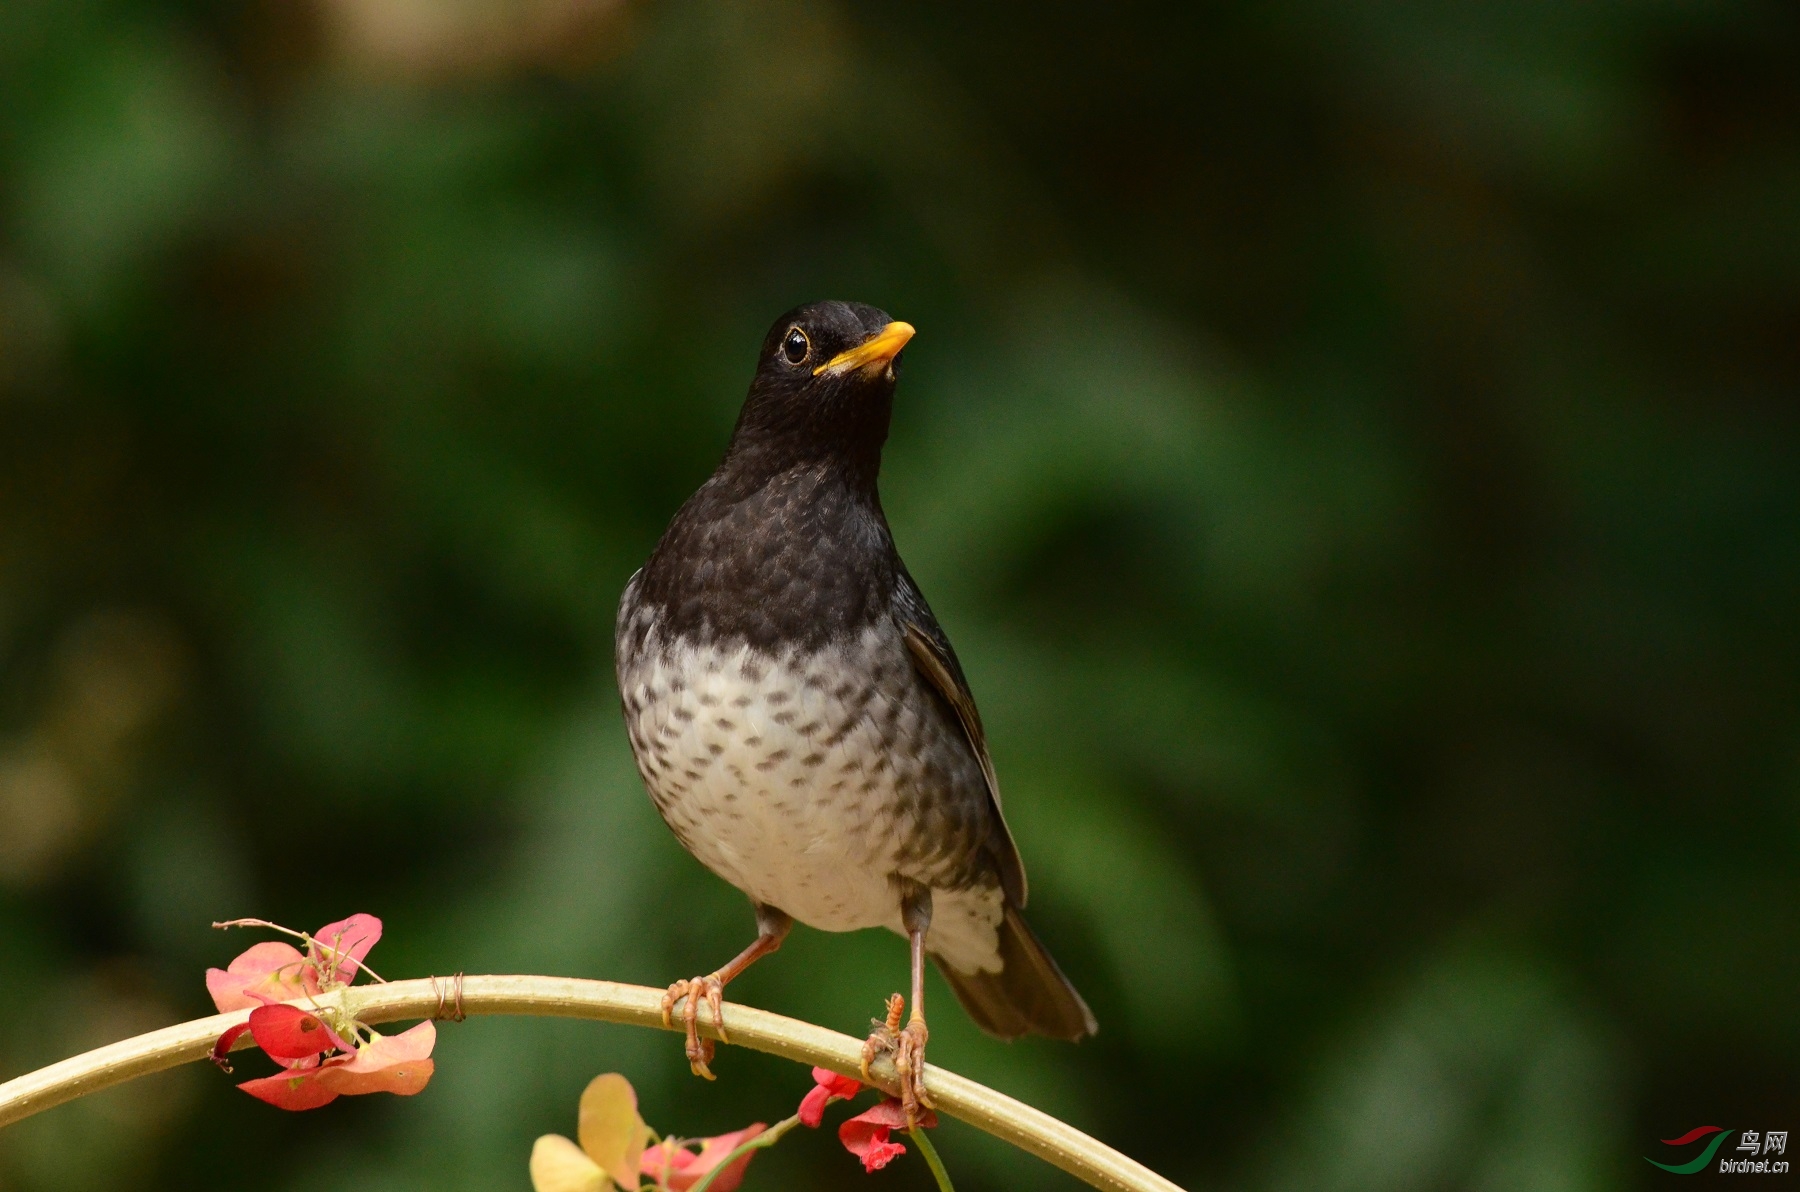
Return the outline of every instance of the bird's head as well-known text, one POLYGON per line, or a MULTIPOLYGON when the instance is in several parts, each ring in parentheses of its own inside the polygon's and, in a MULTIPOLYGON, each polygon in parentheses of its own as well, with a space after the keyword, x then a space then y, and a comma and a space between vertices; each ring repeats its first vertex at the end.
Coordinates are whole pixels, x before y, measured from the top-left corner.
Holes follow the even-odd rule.
POLYGON ((778 468, 819 458, 839 460, 873 476, 888 429, 901 351, 914 334, 913 327, 865 304, 829 300, 798 307, 777 319, 764 339, 754 378, 734 432, 730 458, 778 468))

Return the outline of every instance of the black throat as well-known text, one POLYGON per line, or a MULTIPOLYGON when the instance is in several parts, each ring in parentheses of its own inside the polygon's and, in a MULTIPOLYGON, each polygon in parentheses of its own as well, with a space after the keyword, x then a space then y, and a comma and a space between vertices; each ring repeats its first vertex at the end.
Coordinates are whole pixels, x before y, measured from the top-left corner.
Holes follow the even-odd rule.
POLYGON ((859 360, 854 353, 875 343, 891 322, 883 311, 861 304, 824 301, 790 311, 771 327, 724 459, 712 477, 680 510, 638 578, 637 600, 651 607, 662 635, 710 645, 748 644, 760 649, 813 648, 857 634, 888 619, 899 567, 876 485, 892 409, 898 362, 892 355, 859 360))
POLYGON ((767 455, 733 453, 713 476, 681 509, 652 554, 639 579, 638 599, 655 608, 662 638, 709 645, 745 644, 773 654, 791 647, 814 651, 832 642, 850 639, 889 617, 899 563, 875 486, 872 466, 828 456, 775 467, 767 455))

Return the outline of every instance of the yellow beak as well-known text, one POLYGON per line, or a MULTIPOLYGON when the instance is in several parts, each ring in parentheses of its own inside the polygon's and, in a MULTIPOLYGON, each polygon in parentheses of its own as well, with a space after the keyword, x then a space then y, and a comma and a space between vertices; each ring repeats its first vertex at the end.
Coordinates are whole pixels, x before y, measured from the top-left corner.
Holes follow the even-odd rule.
POLYGON ((912 325, 898 320, 886 325, 882 330, 860 345, 845 351, 814 370, 814 376, 829 373, 836 375, 859 369, 873 369, 887 366, 916 333, 912 325))

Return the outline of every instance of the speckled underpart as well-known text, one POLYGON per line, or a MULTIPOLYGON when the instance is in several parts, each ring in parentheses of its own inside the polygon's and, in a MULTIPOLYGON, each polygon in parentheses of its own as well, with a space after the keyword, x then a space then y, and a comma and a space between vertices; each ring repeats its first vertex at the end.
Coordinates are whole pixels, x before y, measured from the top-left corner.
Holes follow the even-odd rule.
MULTIPOLYGON (((981 1028, 1004 1039, 1034 1033, 1075 1040, 1096 1030, 1092 1014, 1022 918, 1028 892, 1024 865, 1008 830, 979 712, 950 641, 899 557, 879 499, 877 480, 892 407, 900 339, 885 313, 862 304, 825 302, 794 309, 772 325, 723 462, 681 508, 621 598, 615 638, 617 673, 631 744, 648 793, 688 851, 758 903, 759 943, 743 953, 743 964, 771 948, 789 918, 829 931, 883 926, 904 935, 903 906, 959 1001, 981 1028)), ((703 1068, 706 1049, 690 1025, 689 1058, 703 1068)))
POLYGON ((910 880, 932 889, 934 910, 927 947, 965 973, 998 969, 997 932, 1005 904, 999 882, 983 860, 982 845, 991 830, 983 774, 958 725, 920 680, 898 626, 889 620, 825 643, 770 651, 741 640, 672 640, 660 631, 658 610, 639 601, 635 581, 621 607, 619 678, 628 729, 641 774, 657 808, 682 843, 707 867, 754 898, 818 929, 841 931, 879 926, 902 932, 899 889, 910 880))

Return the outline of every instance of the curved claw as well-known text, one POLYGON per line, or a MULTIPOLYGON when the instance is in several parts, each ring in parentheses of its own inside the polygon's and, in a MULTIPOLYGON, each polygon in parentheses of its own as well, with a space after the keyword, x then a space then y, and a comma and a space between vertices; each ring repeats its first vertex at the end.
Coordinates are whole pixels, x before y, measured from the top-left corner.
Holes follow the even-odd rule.
POLYGON ((707 1000, 720 1041, 730 1043, 723 1019, 722 1002, 723 986, 716 973, 707 979, 705 990, 707 1000))
POLYGON ((864 1043, 861 1055, 860 1070, 863 1083, 871 1085, 875 1083, 870 1070, 870 1065, 877 1056, 884 1052, 894 1050, 895 1036, 883 1027, 878 1025, 864 1043))
POLYGON ((714 1046, 711 1040, 703 1039, 698 1034, 698 1012, 701 999, 705 992, 704 986, 697 990, 692 985, 686 998, 683 1017, 686 1030, 686 1054, 693 1074, 708 1080, 716 1079, 709 1066, 714 1053, 714 1046))
POLYGON ((699 1009, 702 999, 711 1010, 714 1024, 721 1039, 726 1039, 722 1010, 722 983, 717 973, 706 976, 677 981, 670 985, 662 1001, 662 1018, 665 1026, 673 1026, 673 1011, 678 1003, 682 1004, 682 1017, 686 1038, 685 1053, 694 1074, 708 1080, 716 1079, 709 1066, 716 1052, 713 1040, 701 1038, 698 1027, 699 1009))

